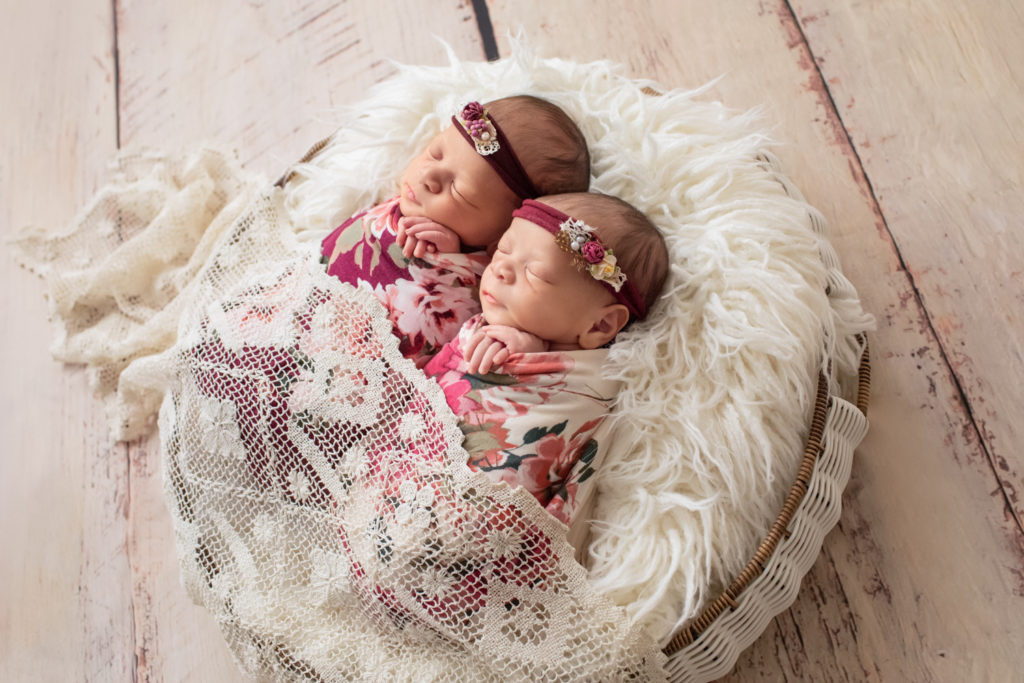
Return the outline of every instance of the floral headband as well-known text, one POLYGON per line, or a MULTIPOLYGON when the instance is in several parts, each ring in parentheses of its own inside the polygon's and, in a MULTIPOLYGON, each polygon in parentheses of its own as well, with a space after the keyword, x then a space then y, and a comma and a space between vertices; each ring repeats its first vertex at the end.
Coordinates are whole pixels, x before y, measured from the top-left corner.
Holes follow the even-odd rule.
POLYGON ((513 150, 511 145, 498 125, 479 102, 473 101, 464 106, 459 115, 452 117, 452 122, 463 136, 494 169, 509 188, 521 199, 535 197, 539 194, 513 150))
POLYGON ((612 292, 618 302, 626 306, 633 318, 644 319, 647 311, 644 300, 619 266, 612 250, 604 246, 591 226, 548 205, 531 199, 526 199, 520 208, 513 212, 513 216, 523 218, 545 229, 554 235, 556 243, 572 257, 576 265, 612 292))

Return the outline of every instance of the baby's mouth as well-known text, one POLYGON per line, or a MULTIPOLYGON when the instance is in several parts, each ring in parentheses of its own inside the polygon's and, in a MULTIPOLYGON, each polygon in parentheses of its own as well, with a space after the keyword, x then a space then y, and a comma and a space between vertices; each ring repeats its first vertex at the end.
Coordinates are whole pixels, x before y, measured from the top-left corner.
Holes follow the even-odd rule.
POLYGON ((418 204, 417 198, 415 193, 409 184, 406 184, 404 193, 407 198, 414 203, 418 204))

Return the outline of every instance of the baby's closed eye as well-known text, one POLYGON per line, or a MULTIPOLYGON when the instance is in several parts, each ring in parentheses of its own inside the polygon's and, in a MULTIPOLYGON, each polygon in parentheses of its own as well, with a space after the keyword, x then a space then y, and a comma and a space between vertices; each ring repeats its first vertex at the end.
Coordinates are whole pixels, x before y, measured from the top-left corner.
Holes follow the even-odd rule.
POLYGON ((538 281, 545 284, 553 284, 549 275, 544 271, 538 268, 531 266, 527 266, 526 271, 529 276, 538 281))

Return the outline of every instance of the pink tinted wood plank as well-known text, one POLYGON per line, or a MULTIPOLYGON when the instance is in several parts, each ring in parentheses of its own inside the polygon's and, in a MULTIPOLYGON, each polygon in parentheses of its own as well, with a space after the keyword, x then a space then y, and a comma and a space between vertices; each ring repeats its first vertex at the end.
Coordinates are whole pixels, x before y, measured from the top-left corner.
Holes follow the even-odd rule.
MULTIPOLYGON (((875 194, 958 381, 967 398, 989 461, 1023 537, 1024 433, 1018 417, 1024 396, 1019 379, 1024 375, 1024 318, 1020 313, 1024 298, 1024 233, 1018 229, 1024 212, 1024 43, 1018 38, 1024 27, 1024 8, 1012 2, 959 3, 946 0, 920 4, 876 3, 837 6, 822 0, 794 2, 796 13, 865 169, 870 174, 875 194), (873 38, 876 25, 902 37, 897 41, 873 38)), ((1023 583, 1016 588, 1016 597, 1024 598, 1023 583)), ((1016 567, 1024 576, 1024 556, 1016 567)))
POLYGON ((394 60, 406 63, 445 64, 445 50, 437 38, 445 39, 462 58, 484 58, 472 4, 458 0, 433 3, 311 0, 303 3, 206 2, 191 0, 171 4, 147 3, 119 3, 118 18, 120 35, 122 140, 124 144, 169 146, 189 144, 206 139, 236 148, 242 161, 255 169, 274 174, 300 157, 312 143, 333 131, 331 110, 358 100, 369 87, 395 73, 394 60))
MULTIPOLYGON (((786 144, 778 151, 792 179, 832 223, 833 242, 867 307, 879 316, 879 331, 872 336, 875 352, 872 430, 858 452, 840 526, 827 538, 825 552, 807 577, 794 609, 779 619, 739 662, 734 678, 829 680, 937 680, 996 679, 1021 666, 1020 620, 1011 621, 1010 601, 1019 584, 1019 551, 1015 521, 1004 517, 1005 506, 948 363, 890 237, 883 216, 801 34, 785 2, 715 3, 654 1, 626 6, 609 2, 493 2, 488 5, 497 36, 525 24, 523 17, 540 18, 524 26, 528 39, 544 55, 584 61, 606 57, 625 63, 631 73, 685 89, 723 75, 711 93, 737 110, 762 104, 775 136, 786 144), (991 658, 972 658, 974 652, 998 652, 991 658)), ((507 40, 498 40, 501 54, 508 54, 507 40)), ((900 114, 913 121, 914 110, 900 114)), ((883 31, 877 40, 894 38, 883 31)))
POLYGON ((136 646, 136 672, 138 681, 215 681, 222 683, 245 680, 229 651, 217 624, 206 610, 189 599, 182 586, 171 520, 166 510, 161 468, 161 450, 158 434, 132 444, 131 463, 131 495, 128 541, 133 572, 132 591, 136 646))
MULTIPOLYGON (((203 139, 236 150, 246 166, 273 178, 301 156, 311 144, 333 130, 329 109, 361 98, 369 86, 395 73, 390 60, 412 63, 445 63, 445 51, 434 35, 444 38, 461 58, 483 58, 475 18, 468 3, 451 2, 426 8, 421 2, 375 3, 368 0, 340 4, 317 0, 297 6, 237 1, 210 4, 194 0, 173 5, 125 3, 118 8, 121 83, 122 143, 127 146, 149 145, 163 150, 194 146, 203 139)), ((180 583, 171 524, 162 495, 158 439, 153 438, 131 445, 130 547, 139 680, 238 680, 240 675, 211 616, 191 602, 180 583)))
MULTIPOLYGON (((0 338, 0 499, 0 535, 4 546, 0 563, 0 681, 127 680, 131 677, 132 634, 129 573, 126 551, 127 448, 108 445, 101 407, 93 400, 82 370, 64 370, 47 352, 53 331, 46 321, 42 281, 14 265, 8 249, 0 264, 0 316, 5 328, 0 338)), ((51 1, 9 4, 0 31, 0 55, 6 67, 0 75, 0 99, 3 103, 3 145, 0 155, 2 237, 6 239, 28 223, 58 231, 98 185, 106 161, 117 147, 111 6, 106 0, 70 3, 51 1)))

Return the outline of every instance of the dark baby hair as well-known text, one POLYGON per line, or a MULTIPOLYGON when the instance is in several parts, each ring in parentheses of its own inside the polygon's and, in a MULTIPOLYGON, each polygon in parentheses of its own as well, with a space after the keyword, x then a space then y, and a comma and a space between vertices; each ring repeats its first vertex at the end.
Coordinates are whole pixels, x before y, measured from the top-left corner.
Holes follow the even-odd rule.
POLYGON ((589 188, 590 170, 590 156, 586 140, 576 123, 559 107, 544 99, 529 95, 517 95, 487 102, 484 106, 502 129, 533 184, 542 195, 585 191, 589 188))

